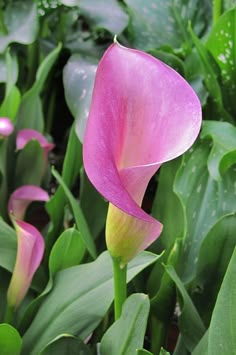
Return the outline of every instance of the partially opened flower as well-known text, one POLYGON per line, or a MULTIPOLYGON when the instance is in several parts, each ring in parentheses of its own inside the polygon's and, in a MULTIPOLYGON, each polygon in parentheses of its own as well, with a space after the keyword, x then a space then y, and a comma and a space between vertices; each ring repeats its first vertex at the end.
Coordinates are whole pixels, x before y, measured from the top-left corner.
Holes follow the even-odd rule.
POLYGON ((162 164, 183 154, 193 143, 199 132, 201 124, 201 106, 196 94, 185 80, 171 68, 153 57, 141 51, 126 48, 114 42, 108 49, 98 65, 90 112, 85 134, 83 150, 84 166, 89 178, 98 191, 110 202, 109 207, 106 226, 106 238, 107 246, 112 256, 120 259, 120 266, 124 265, 128 262, 140 251, 145 249, 161 234, 162 224, 143 211, 140 206, 149 180, 162 164))
POLYGON ((5 138, 9 136, 13 132, 14 128, 14 127, 10 119, 5 117, 0 117, 0 138, 5 138))
POLYGON ((48 194, 38 186, 29 185, 23 186, 14 191, 10 198, 8 206, 8 211, 15 227, 17 235, 17 256, 7 296, 8 304, 11 308, 17 308, 22 301, 30 286, 34 274, 41 262, 44 251, 44 239, 38 230, 32 225, 21 220, 24 218, 25 212, 29 204, 33 201, 47 201, 49 198, 48 194))
POLYGON ((16 139, 16 146, 17 150, 19 150, 23 149, 28 142, 32 140, 37 140, 43 150, 43 154, 44 162, 43 171, 45 172, 47 164, 48 158, 48 156, 49 152, 56 146, 52 143, 48 142, 48 140, 39 132, 33 129, 23 129, 18 132, 16 139))

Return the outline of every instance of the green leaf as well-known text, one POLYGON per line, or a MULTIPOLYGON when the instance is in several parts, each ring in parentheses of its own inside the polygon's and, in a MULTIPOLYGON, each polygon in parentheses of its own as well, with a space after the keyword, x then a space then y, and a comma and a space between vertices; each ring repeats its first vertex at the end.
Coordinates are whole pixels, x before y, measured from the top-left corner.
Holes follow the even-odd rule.
POLYGON ((50 355, 54 354, 59 355, 91 355, 91 353, 88 347, 79 338, 72 336, 68 334, 64 334, 59 336, 47 345, 40 353, 40 355, 50 355))
POLYGON ((39 296, 33 300, 27 309, 22 319, 19 327, 22 333, 28 328, 33 318, 42 302, 44 298, 52 289, 54 280, 53 279, 56 273, 60 271, 75 265, 79 264, 84 255, 85 249, 84 244, 81 237, 79 232, 74 228, 70 228, 62 233, 54 244, 49 257, 49 280, 47 286, 39 296))
POLYGON ((6 8, 4 12, 4 18, 5 26, 8 33, 4 35, 2 34, 0 38, 0 53, 4 52, 9 44, 13 42, 24 44, 29 44, 33 42, 36 38, 38 33, 38 25, 37 6, 35 2, 29 1, 18 1, 16 2, 10 2, 6 8))
POLYGON ((163 50, 162 50, 153 49, 148 52, 152 55, 165 63, 170 66, 178 72, 183 76, 185 76, 185 69, 184 62, 175 55, 172 53, 166 52, 163 50))
POLYGON ((183 284, 176 273, 172 265, 165 266, 166 270, 175 283, 181 295, 182 302, 180 302, 181 312, 179 319, 179 327, 185 344, 189 351, 192 351, 196 346, 199 341, 203 335, 205 331, 205 327, 194 305, 183 284))
POLYGON ((152 211, 152 215, 164 224, 165 227, 162 232, 162 237, 158 241, 162 246, 162 248, 169 249, 174 243, 176 237, 181 237, 184 232, 184 216, 181 204, 179 199, 176 195, 173 190, 173 185, 175 178, 176 174, 181 163, 181 158, 179 159, 175 159, 174 161, 165 163, 161 168, 158 180, 158 188, 153 202, 152 211), (178 221, 178 223, 173 223, 173 221, 178 221))
POLYGON ((144 349, 137 349, 136 352, 137 355, 154 355, 154 354, 144 349))
POLYGON ((217 79, 217 75, 214 69, 214 65, 212 65, 212 60, 207 50, 200 39, 199 39, 193 31, 190 25, 189 24, 188 29, 198 54, 204 75, 204 81, 207 88, 216 105, 222 110, 223 110, 223 104, 221 90, 220 85, 217 79))
POLYGON ((97 60, 89 57, 82 57, 76 54, 71 56, 69 60, 63 70, 63 83, 65 91, 65 96, 67 104, 70 110, 76 121, 76 132, 81 142, 82 142, 88 117, 94 83, 95 75, 97 67, 97 60))
POLYGON ((8 324, 0 324, 0 343, 1 355, 20 355, 21 351, 22 344, 22 340, 19 334, 15 328, 8 324))
MULTIPOLYGON (((73 186, 73 185, 79 174, 82 164, 82 146, 77 137, 75 133, 74 126, 72 126, 70 132, 69 138, 63 164, 62 172, 62 176, 63 180, 70 190, 73 186)), ((47 251, 50 252, 52 246, 55 240, 61 232, 62 226, 63 225, 64 211, 67 199, 62 187, 60 185, 48 203, 46 204, 46 208, 50 216, 51 224, 48 232, 46 238, 47 251)))
POLYGON ((221 70, 222 84, 222 91, 224 94, 224 98, 225 106, 230 113, 235 117, 236 111, 235 105, 236 87, 235 83, 236 81, 236 55, 235 51, 236 41, 235 31, 236 25, 236 7, 224 13, 218 20, 214 26, 208 38, 206 45, 209 50, 218 64, 221 70))
POLYGON ((0 266, 9 271, 12 272, 12 271, 14 267, 16 257, 17 243, 16 234, 13 228, 11 228, 0 216, 0 266))
POLYGON ((184 43, 190 46, 189 39, 189 35, 187 31, 187 25, 188 21, 191 21, 198 34, 202 33, 206 25, 209 21, 209 3, 206 1, 195 0, 185 1, 170 1, 148 0, 144 2, 141 0, 125 0, 131 19, 131 25, 129 28, 131 34, 131 38, 134 46, 144 50, 148 50, 154 48, 159 48, 163 45, 168 45, 174 48, 179 48, 184 43))
POLYGON ((44 60, 39 67, 36 75, 36 79, 33 85, 30 90, 26 92, 22 98, 21 104, 17 116, 17 121, 18 129, 29 128, 35 129, 43 133, 44 127, 44 123, 42 107, 40 96, 42 90, 45 82, 51 69, 58 57, 61 49, 61 44, 58 45, 44 60))
POLYGON ((132 294, 126 301, 123 306, 121 317, 110 327, 104 335, 101 341, 101 345, 100 349, 101 355, 127 355, 134 354, 137 348, 142 347, 146 330, 147 320, 150 306, 148 296, 143 294, 132 294))
POLYGON ((99 236, 99 233, 101 233, 105 225, 106 217, 107 213, 108 203, 95 189, 88 179, 84 169, 81 169, 80 176, 80 204, 88 224, 90 228, 91 233, 93 236, 95 238, 99 236))
POLYGON ((212 317, 209 329, 208 342, 208 355, 221 355, 222 353, 229 354, 236 354, 236 340, 235 336, 236 332, 236 281, 235 277, 236 269, 236 248, 235 248, 224 278, 220 291, 217 298, 215 307, 213 311, 212 317))
POLYGON ((199 254, 197 270, 195 279, 191 284, 191 291, 194 302, 199 310, 201 317, 207 325, 209 325, 212 313, 221 284, 234 249, 236 245, 235 235, 236 225, 236 216, 235 215, 227 215, 217 222, 207 235, 201 245, 199 254))
POLYGON ((203 337, 201 339, 192 353, 192 355, 208 355, 208 333, 209 331, 207 330, 203 337))
POLYGON ((222 179, 225 172, 235 163, 236 159, 236 128, 226 122, 207 121, 203 123, 203 127, 201 137, 212 140, 212 147, 211 152, 208 159, 208 168, 211 175, 214 179, 218 180, 222 179))
POLYGON ((75 199, 66 185, 63 180, 55 169, 52 169, 52 173, 53 175, 57 180, 63 189, 73 213, 78 230, 81 232, 81 238, 83 239, 84 243, 90 254, 95 260, 96 256, 96 248, 93 239, 86 221, 81 208, 78 201, 75 199))
POLYGON ((12 86, 12 87, 9 92, 9 93, 4 99, 1 105, 0 110, 0 116, 9 118, 13 121, 14 121, 18 111, 20 105, 21 99, 21 95, 19 90, 16 86, 12 86))
POLYGON ((159 355, 170 355, 169 351, 168 353, 164 348, 161 348, 160 353, 159 355))
MULTIPOLYGON (((34 354, 40 351, 52 340, 57 336, 64 333, 77 334, 83 340, 96 328, 104 316, 110 306, 113 299, 113 286, 112 265, 110 256, 108 252, 103 252, 95 262, 77 266, 61 271, 56 275, 53 289, 45 298, 29 328, 24 335, 24 353, 29 354, 34 354)), ((146 267, 157 260, 159 256, 146 252, 142 252, 129 264, 128 275, 128 282, 146 267)))
MULTIPOLYGON (((210 171, 218 171, 221 165, 224 167, 229 166, 235 161, 234 156, 230 155, 230 164, 226 164, 225 160, 228 154, 223 155, 220 162, 216 159, 213 164, 211 159, 215 159, 212 153, 217 146, 221 146, 222 151, 231 151, 231 147, 229 142, 229 150, 226 143, 228 139, 231 141, 235 131, 234 126, 226 126, 230 129, 224 130, 225 124, 221 122, 215 122, 213 123, 205 122, 202 139, 198 141, 192 149, 186 154, 178 171, 174 183, 174 191, 181 202, 185 217, 184 230, 184 247, 180 262, 181 272, 181 277, 184 282, 190 281, 195 275, 197 266, 199 251, 202 243, 206 236, 216 223, 226 215, 233 214, 236 210, 235 200, 236 188, 235 182, 236 178, 236 171, 232 165, 226 172, 224 169, 224 174, 221 179, 216 179, 211 175, 210 171), (215 141, 216 133, 221 128, 221 135, 217 135, 217 141, 215 141), (207 130, 207 135, 204 134, 207 130)), ((179 236, 173 231, 174 235, 179 236)), ((162 220, 163 224, 166 221, 162 220)))
POLYGON ((80 232, 74 228, 70 228, 63 232, 54 245, 51 252, 49 262, 50 275, 54 275, 57 272, 75 265, 78 265, 81 261, 84 255, 85 247, 81 237, 80 232))
POLYGON ((8 93, 10 88, 16 83, 18 76, 19 69, 18 66, 17 57, 15 53, 10 53, 12 52, 8 51, 4 54, 0 54, 0 82, 5 82, 7 87, 6 91, 6 95, 8 93))
POLYGON ((36 185, 40 186, 43 175, 43 151, 38 141, 36 140, 30 140, 25 146, 18 154, 17 158, 16 167, 15 188, 19 187, 23 185, 36 185))
POLYGON ((91 25, 97 29, 106 29, 115 35, 121 33, 125 29, 128 24, 128 17, 126 13, 122 9, 117 0, 109 0, 109 3, 105 0, 100 0, 99 2, 95 0, 63 0, 60 2, 67 6, 79 6, 80 10, 82 14, 87 20, 91 25))

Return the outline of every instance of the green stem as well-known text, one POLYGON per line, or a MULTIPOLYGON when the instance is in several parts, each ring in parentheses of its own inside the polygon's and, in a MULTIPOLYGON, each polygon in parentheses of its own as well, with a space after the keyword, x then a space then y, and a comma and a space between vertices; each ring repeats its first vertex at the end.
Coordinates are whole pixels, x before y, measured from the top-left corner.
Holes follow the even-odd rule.
POLYGON ((12 306, 8 305, 7 306, 4 319, 4 323, 12 324, 13 317, 14 313, 14 308, 12 306))
POLYGON ((124 302, 125 302, 127 295, 127 288, 126 284, 127 272, 127 265, 122 268, 120 266, 120 259, 118 258, 112 258, 113 264, 113 269, 114 289, 114 304, 115 316, 115 320, 119 319, 122 311, 122 307, 124 302))
POLYGON ((213 0, 213 26, 216 23, 221 14, 222 10, 222 1, 220 0, 213 0))

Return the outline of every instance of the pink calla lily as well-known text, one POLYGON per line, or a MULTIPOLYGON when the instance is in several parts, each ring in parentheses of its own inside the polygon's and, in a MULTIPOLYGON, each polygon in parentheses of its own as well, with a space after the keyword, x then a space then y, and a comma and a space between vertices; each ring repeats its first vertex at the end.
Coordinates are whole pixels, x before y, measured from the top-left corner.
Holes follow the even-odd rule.
POLYGON ((28 142, 32 140, 37 140, 43 150, 43 155, 44 163, 43 170, 45 174, 48 158, 48 156, 49 152, 56 146, 52 143, 48 142, 46 138, 39 132, 33 129, 23 129, 18 132, 16 139, 16 146, 17 150, 19 150, 23 149, 28 142))
POLYGON ((89 117, 84 138, 83 155, 85 169, 90 180, 97 190, 110 202, 109 207, 106 226, 106 242, 111 255, 120 259, 120 265, 123 266, 133 258, 137 253, 150 245, 160 234, 162 230, 162 224, 143 211, 140 206, 149 180, 162 164, 183 154, 194 142, 199 132, 201 124, 201 105, 195 93, 186 81, 171 68, 155 58, 141 51, 126 48, 114 42, 108 49, 98 65, 89 117))
POLYGON ((3 137, 3 138, 7 137, 12 134, 12 133, 14 129, 14 127, 12 123, 9 118, 4 117, 0 117, 0 138, 3 137))
POLYGON ((37 269, 41 263, 44 251, 44 240, 42 236, 36 228, 30 224, 19 220, 15 220, 15 226, 17 234, 18 243, 17 250, 17 255, 13 273, 12 276, 7 295, 8 303, 10 307, 17 308, 20 304, 25 296, 29 288, 34 274, 37 269))
POLYGON ((8 211, 12 220, 16 230, 18 243, 16 260, 7 296, 9 306, 12 308, 17 308, 22 301, 29 288, 34 274, 41 262, 44 251, 44 239, 38 230, 30 224, 23 221, 26 210, 29 204, 34 201, 47 201, 49 197, 46 191, 37 186, 27 185, 19 188, 13 192, 10 198, 8 206, 8 211))
POLYGON ((8 213, 14 217, 16 219, 23 219, 27 208, 29 204, 33 201, 47 201, 49 198, 48 193, 39 187, 34 185, 25 185, 15 190, 11 195, 8 204, 8 213))

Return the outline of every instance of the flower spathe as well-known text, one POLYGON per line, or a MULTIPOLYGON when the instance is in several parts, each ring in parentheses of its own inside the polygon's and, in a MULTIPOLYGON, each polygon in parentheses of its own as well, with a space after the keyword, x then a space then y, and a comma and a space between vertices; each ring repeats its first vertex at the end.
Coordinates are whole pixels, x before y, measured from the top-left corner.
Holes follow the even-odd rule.
POLYGON ((0 138, 5 138, 12 134, 14 127, 10 119, 5 117, 0 117, 0 138))
POLYGON ((8 305, 12 308, 16 308, 20 305, 28 290, 35 272, 39 266, 42 260, 44 251, 44 239, 38 230, 30 224, 23 221, 26 210, 29 204, 33 201, 47 201, 49 197, 46 191, 37 186, 31 185, 27 185, 19 188, 13 192, 9 200, 8 211, 16 230, 17 236, 17 253, 16 260, 12 276, 7 295, 8 305))
POLYGON ((89 117, 84 138, 83 155, 85 169, 89 178, 98 191, 110 202, 109 207, 106 226, 106 242, 111 255, 120 259, 121 265, 125 265, 140 251, 145 249, 160 235, 162 228, 161 223, 143 211, 140 206, 148 183, 153 175, 163 163, 177 157, 185 152, 194 142, 199 132, 201 124, 201 105, 195 93, 186 81, 171 68, 155 58, 141 51, 126 48, 114 42, 108 49, 98 65, 89 117))
POLYGON ((36 228, 30 224, 19 220, 15 220, 15 227, 17 235, 17 255, 15 264, 12 276, 7 295, 8 303, 11 307, 17 308, 20 304, 25 296, 29 288, 34 274, 37 269, 41 263, 44 251, 44 240, 42 236, 36 228))

